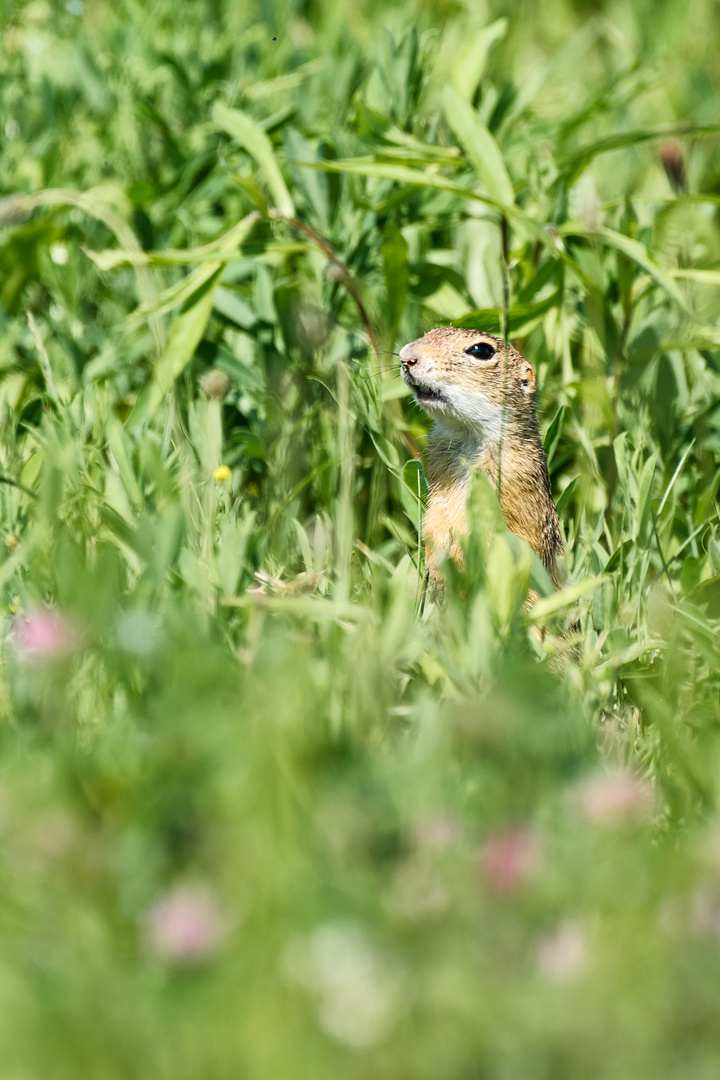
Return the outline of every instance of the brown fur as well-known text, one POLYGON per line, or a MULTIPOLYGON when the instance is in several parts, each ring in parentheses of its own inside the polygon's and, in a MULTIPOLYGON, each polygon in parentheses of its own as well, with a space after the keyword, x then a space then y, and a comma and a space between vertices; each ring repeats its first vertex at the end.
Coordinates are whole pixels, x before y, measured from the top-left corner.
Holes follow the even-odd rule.
POLYGON ((401 349, 401 372, 420 404, 437 422, 428 442, 427 469, 430 492, 424 526, 427 568, 432 586, 442 584, 439 560, 446 551, 459 563, 462 559, 458 536, 468 531, 465 509, 473 466, 481 466, 497 492, 500 471, 500 502, 507 527, 534 548, 557 587, 561 581, 557 559, 563 552, 558 515, 552 497, 546 457, 537 426, 535 395, 536 382, 533 368, 516 350, 491 334, 460 328, 437 328, 401 349), (481 343, 494 351, 489 359, 470 355, 465 350, 481 343))

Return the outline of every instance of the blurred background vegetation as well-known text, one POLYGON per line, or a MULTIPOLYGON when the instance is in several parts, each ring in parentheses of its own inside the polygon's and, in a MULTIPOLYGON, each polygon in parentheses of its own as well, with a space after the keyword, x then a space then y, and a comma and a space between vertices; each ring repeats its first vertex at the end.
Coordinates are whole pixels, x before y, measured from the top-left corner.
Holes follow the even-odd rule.
POLYGON ((302 2, 6 0, 0 5, 0 504, 3 659, 0 682, 0 1040, 7 1077, 424 1078, 715 1078, 720 1070, 720 685, 717 642, 720 617, 720 127, 717 122, 720 10, 717 0, 677 2, 302 2), (507 266, 510 337, 537 369, 541 423, 567 543, 568 587, 522 612, 532 565, 511 537, 483 526, 481 491, 464 575, 452 574, 445 606, 421 606, 424 418, 396 375, 398 347, 443 322, 500 330, 507 266))

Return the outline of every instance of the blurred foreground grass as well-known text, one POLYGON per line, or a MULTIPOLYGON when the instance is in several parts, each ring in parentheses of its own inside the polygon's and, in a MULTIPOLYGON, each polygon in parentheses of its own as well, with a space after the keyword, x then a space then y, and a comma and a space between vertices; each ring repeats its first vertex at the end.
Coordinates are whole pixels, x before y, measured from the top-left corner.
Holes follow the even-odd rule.
POLYGON ((359 4, 187 4, 5 3, 1 33, 0 412, 3 649, 0 778, 0 1044, 8 1078, 169 1077, 601 1078, 710 1080, 720 1072, 720 742, 718 485, 720 481, 720 154, 716 116, 719 34, 716 4, 359 4), (542 640, 522 609, 533 566, 513 539, 482 527, 492 509, 480 489, 466 575, 453 575, 445 608, 420 611, 422 476, 414 454, 427 429, 395 375, 397 346, 443 321, 499 329, 504 257, 510 264, 510 335, 537 369, 545 439, 568 544, 569 591, 536 607, 542 640), (577 664, 560 632, 578 615, 583 648, 577 664))

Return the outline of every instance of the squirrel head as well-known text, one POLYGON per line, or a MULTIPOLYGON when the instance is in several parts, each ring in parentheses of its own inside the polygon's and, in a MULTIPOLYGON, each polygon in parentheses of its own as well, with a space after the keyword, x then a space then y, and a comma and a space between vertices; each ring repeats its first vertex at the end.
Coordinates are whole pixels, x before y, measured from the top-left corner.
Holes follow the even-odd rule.
POLYGON ((434 328, 422 337, 404 346, 400 352, 402 377, 412 391, 418 404, 445 428, 455 428, 478 436, 481 441, 499 442, 503 434, 537 434, 535 403, 536 378, 533 368, 516 350, 499 338, 485 332, 462 328, 434 328))

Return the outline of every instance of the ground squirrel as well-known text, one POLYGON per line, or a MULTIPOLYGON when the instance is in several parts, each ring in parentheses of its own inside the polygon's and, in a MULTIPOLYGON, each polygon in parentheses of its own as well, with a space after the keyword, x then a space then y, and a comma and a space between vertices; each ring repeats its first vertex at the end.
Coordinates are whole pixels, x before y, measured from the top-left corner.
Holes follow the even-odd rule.
POLYGON ((465 508, 473 465, 482 467, 496 490, 500 460, 500 501, 507 528, 527 542, 539 556, 556 586, 561 583, 557 559, 563 552, 558 515, 552 497, 546 456, 540 439, 535 406, 536 379, 532 366, 513 348, 489 333, 459 328, 437 328, 401 348, 401 373, 419 405, 437 421, 428 441, 427 460, 429 495, 424 524, 427 572, 432 587, 443 583, 438 560, 448 551, 457 562, 463 559, 457 536, 467 531, 465 508))

